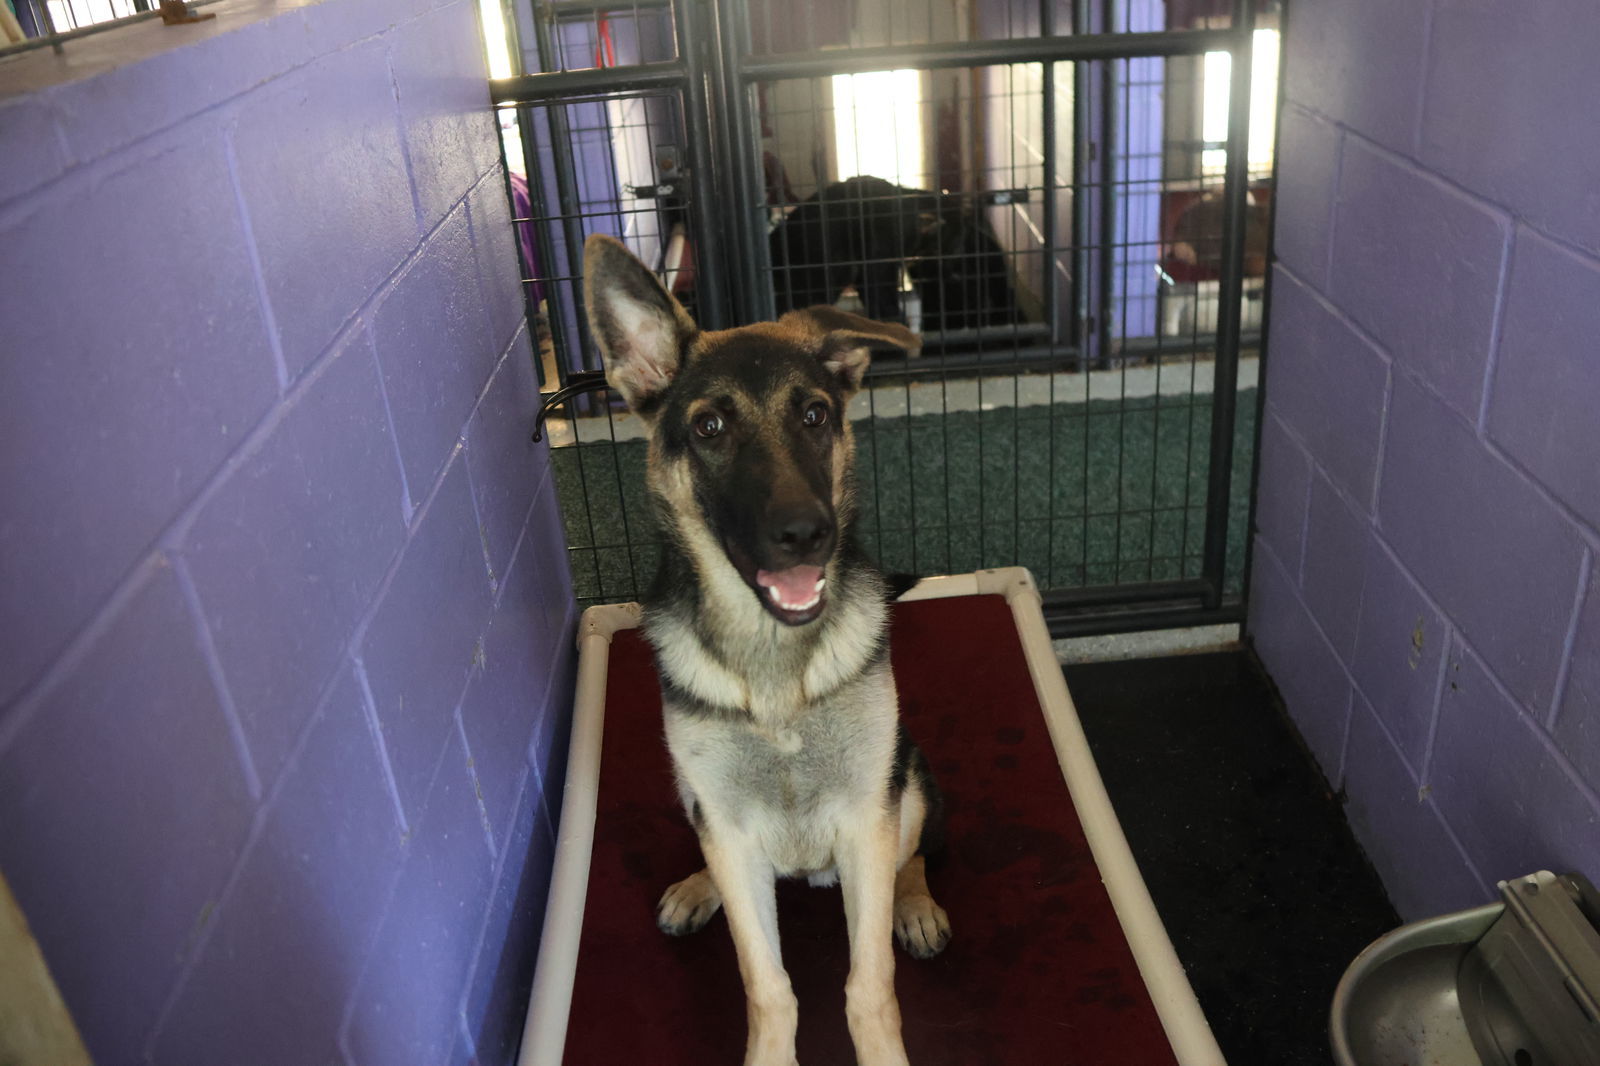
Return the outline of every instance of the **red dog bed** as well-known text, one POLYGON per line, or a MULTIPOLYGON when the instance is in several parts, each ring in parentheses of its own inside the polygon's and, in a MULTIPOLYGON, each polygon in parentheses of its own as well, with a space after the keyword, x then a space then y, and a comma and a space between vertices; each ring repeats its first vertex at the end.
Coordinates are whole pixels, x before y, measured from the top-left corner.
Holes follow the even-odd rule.
MULTIPOLYGON (((923 747, 947 800, 947 852, 928 877, 934 895, 950 914, 954 937, 942 955, 922 962, 897 952, 896 978, 908 1057, 918 1064, 1218 1064, 1222 1061, 1113 822, 1085 832, 1056 747, 1083 743, 1068 702, 1069 727, 1041 712, 1040 684, 1056 666, 1031 664, 1012 602, 1002 594, 929 598, 897 604, 892 612, 892 657, 906 731, 923 747), (1095 856, 1117 848, 1113 861, 1131 898, 1114 903, 1095 856), (1132 943, 1118 918, 1139 911, 1132 943)), ((664 887, 702 866, 693 832, 679 808, 661 731, 659 691, 649 649, 636 630, 622 629, 611 639, 604 675, 604 729, 599 737, 574 736, 574 772, 582 772, 583 744, 599 742, 598 786, 581 917, 553 891, 522 1061, 528 1064, 731 1064, 741 1062, 746 1029, 744 996, 730 936, 721 915, 691 937, 669 938, 654 926, 654 906, 664 887), (576 965, 560 960, 562 940, 577 944, 576 965)), ((797 1051, 802 1063, 847 1064, 854 1061, 843 1008, 849 946, 839 890, 785 881, 778 889, 784 960, 801 1007, 797 1051)), ((558 866, 577 862, 589 789, 569 787, 558 866)), ((968 583, 1023 590, 1038 601, 1024 572, 969 574, 968 583)), ((1073 788, 1101 805, 1105 797, 1090 761, 1073 788)), ((585 652, 586 683, 601 670, 585 652)))

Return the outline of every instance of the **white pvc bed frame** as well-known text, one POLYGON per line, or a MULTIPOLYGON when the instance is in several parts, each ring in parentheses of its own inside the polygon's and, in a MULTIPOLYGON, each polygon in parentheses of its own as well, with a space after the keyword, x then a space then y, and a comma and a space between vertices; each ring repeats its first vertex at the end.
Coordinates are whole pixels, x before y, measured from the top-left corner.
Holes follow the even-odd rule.
MULTIPOLYGON (((1179 1066, 1225 1066, 1225 1062, 1146 888, 1107 795, 1058 664, 1041 611, 1041 599, 1030 573, 1019 566, 923 580, 900 598, 901 602, 949 597, 997 594, 1007 599, 1064 778, 1095 862, 1179 1066)), ((557 1066, 562 1061, 586 897, 596 813, 610 641, 616 632, 637 627, 641 618, 638 604, 592 606, 583 613, 578 632, 579 663, 572 734, 550 896, 517 1066, 557 1066)))

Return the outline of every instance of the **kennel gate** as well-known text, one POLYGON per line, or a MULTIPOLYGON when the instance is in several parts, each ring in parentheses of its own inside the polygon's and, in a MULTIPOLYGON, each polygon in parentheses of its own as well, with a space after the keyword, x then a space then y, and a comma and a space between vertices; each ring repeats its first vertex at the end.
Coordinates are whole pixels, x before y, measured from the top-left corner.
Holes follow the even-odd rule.
POLYGON ((539 431, 550 433, 576 591, 583 604, 637 599, 655 571, 656 543, 642 481, 644 444, 639 425, 608 394, 581 310, 581 243, 593 231, 621 237, 709 329, 768 318, 784 307, 823 301, 893 314, 924 331, 919 358, 878 358, 852 408, 862 476, 861 536, 885 570, 919 575, 1023 564, 1036 573, 1056 635, 1239 620, 1243 608, 1275 92, 1250 93, 1275 67, 1277 0, 830 0, 803 6, 767 0, 502 0, 515 75, 494 79, 529 320, 545 399, 539 431))

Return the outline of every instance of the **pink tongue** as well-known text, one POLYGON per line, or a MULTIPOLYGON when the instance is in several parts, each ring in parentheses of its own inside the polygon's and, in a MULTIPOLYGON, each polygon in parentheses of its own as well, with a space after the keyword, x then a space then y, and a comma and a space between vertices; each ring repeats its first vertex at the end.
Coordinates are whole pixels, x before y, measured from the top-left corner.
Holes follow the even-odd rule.
POLYGON ((781 602, 803 604, 813 598, 817 583, 822 575, 822 568, 815 566, 798 566, 776 572, 758 570, 756 577, 759 585, 775 589, 781 602))

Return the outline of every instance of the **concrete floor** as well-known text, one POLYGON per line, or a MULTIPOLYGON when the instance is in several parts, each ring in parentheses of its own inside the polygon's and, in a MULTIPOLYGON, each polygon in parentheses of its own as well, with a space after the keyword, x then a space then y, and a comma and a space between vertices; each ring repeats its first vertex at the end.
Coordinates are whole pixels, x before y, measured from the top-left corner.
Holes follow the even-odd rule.
POLYGON ((1057 658, 1062 665, 1150 658, 1199 653, 1237 650, 1240 646, 1240 627, 1236 624, 1128 633, 1057 640, 1053 642, 1057 658))

